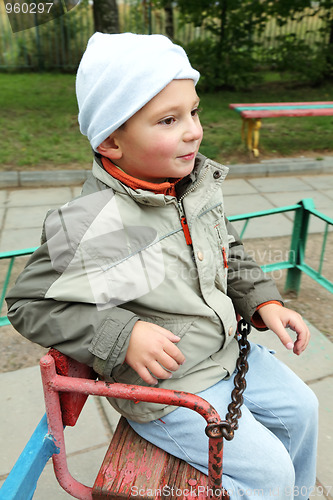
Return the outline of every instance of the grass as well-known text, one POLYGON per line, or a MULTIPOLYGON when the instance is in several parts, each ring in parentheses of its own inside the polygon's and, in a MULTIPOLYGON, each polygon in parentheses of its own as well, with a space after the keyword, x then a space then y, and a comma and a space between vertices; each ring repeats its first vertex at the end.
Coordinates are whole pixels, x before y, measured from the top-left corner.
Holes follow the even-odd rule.
POLYGON ((8 169, 15 168, 21 169, 33 167, 37 169, 48 168, 57 168, 69 165, 80 168, 87 167, 91 156, 89 143, 80 133, 77 121, 77 115, 78 111, 75 96, 75 76, 66 74, 34 74, 0 74, 0 84, 1 88, 0 101, 0 108, 2 112, 0 116, 0 126, 2 131, 0 141, 1 160, 2 168, 8 169))
MULTIPOLYGON (((206 94, 201 96, 202 113, 202 120, 204 127, 204 138, 201 149, 203 153, 225 163, 257 161, 249 154, 240 139, 241 121, 237 113, 229 108, 229 103, 244 102, 260 102, 333 101, 333 83, 316 88, 294 86, 290 84, 272 82, 265 84, 247 92, 237 92, 225 91, 214 94, 206 94)), ((262 120, 262 127, 260 131, 260 159, 265 158, 295 156, 310 156, 317 158, 333 151, 333 116, 325 117, 273 118, 262 120)))
MULTIPOLYGON (((87 139, 80 133, 77 121, 78 110, 75 95, 75 76, 68 74, 35 74, 31 73, 15 74, 0 74, 0 125, 1 129, 0 142, 0 169, 7 170, 74 168, 90 168, 91 158, 91 150, 87 139)), ((317 88, 294 86, 290 83, 274 82, 269 74, 269 81, 264 84, 246 92, 237 92, 225 91, 212 94, 201 94, 201 118, 204 129, 204 138, 201 149, 202 153, 216 160, 227 164, 231 163, 256 161, 247 151, 240 137, 241 121, 237 113, 227 108, 230 102, 267 102, 333 100, 333 82, 317 88)), ((311 156, 316 159, 333 152, 333 116, 325 117, 282 118, 263 120, 260 138, 261 159, 289 156, 311 156)))

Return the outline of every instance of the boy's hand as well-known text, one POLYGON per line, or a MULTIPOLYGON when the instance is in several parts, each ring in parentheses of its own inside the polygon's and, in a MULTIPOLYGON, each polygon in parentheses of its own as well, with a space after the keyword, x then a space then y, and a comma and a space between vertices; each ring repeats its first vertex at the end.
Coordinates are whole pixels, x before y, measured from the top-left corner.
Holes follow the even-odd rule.
POLYGON ((185 358, 175 343, 179 342, 180 338, 164 328, 151 323, 138 320, 132 331, 125 359, 126 363, 134 369, 144 381, 151 385, 156 385, 159 379, 167 379, 172 377, 171 371, 175 371, 185 362, 185 358))
POLYGON ((299 314, 294 311, 276 304, 268 304, 260 308, 258 312, 268 328, 274 332, 280 339, 287 349, 292 349, 295 354, 299 355, 304 351, 308 344, 310 339, 310 333, 308 328, 299 314), (297 336, 297 339, 294 344, 285 328, 289 328, 295 332, 297 336))

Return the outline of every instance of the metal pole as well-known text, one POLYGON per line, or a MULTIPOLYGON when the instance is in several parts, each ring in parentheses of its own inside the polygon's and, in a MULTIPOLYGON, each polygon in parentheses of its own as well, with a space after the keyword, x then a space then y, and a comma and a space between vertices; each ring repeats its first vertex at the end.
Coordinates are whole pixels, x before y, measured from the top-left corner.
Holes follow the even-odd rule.
POLYGON ((292 237, 290 250, 289 261, 293 266, 288 271, 285 286, 285 291, 293 291, 298 295, 300 288, 302 272, 298 266, 302 265, 304 259, 310 214, 310 210, 314 208, 314 204, 312 199, 308 198, 303 200, 299 203, 299 209, 295 211, 295 216, 292 237))

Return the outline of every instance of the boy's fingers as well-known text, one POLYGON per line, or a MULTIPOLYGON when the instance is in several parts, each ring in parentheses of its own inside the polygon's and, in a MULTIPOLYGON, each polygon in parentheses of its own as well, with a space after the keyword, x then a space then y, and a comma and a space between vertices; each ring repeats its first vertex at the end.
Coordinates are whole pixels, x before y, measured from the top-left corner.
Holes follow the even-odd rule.
POLYGON ((179 364, 177 365, 182 365, 185 361, 185 357, 178 347, 174 344, 171 342, 164 345, 164 352, 168 355, 175 361, 179 364))
POLYGON ((293 350, 295 354, 300 355, 304 351, 308 344, 310 339, 310 333, 306 325, 304 323, 301 328, 298 328, 294 325, 286 325, 290 328, 297 334, 297 339, 294 343, 290 336, 282 324, 277 326, 276 326, 274 330, 276 334, 284 345, 288 350, 293 350))
POLYGON ((276 334, 287 349, 293 350, 295 354, 299 355, 304 351, 308 344, 310 339, 310 332, 301 315, 294 311, 287 308, 282 308, 274 304, 270 304, 262 307, 259 312, 267 327, 271 329, 276 334), (289 328, 297 334, 297 339, 294 343, 286 329, 289 328))
POLYGON ((274 330, 275 333, 279 338, 282 343, 288 350, 292 350, 294 348, 294 344, 290 336, 286 330, 282 325, 275 326, 277 327, 274 330))
POLYGON ((152 385, 156 385, 158 382, 158 380, 151 374, 147 368, 143 367, 139 368, 139 366, 136 370, 138 374, 147 384, 152 385))
POLYGON ((172 342, 178 342, 180 341, 180 337, 174 334, 170 331, 162 327, 155 325, 156 329, 158 329, 158 331, 172 342))
POLYGON ((165 329, 157 325, 142 321, 138 321, 134 326, 125 358, 126 363, 133 368, 144 381, 150 385, 156 385, 159 379, 167 379, 171 377, 171 372, 177 370, 181 364, 185 362, 185 357, 175 343, 180 342, 180 337, 165 329))
POLYGON ((178 369, 181 363, 178 362, 171 356, 164 351, 163 351, 160 356, 158 360, 158 361, 162 366, 168 370, 173 371, 179 370, 178 369))
POLYGON ((297 336, 297 339, 295 343, 294 350, 295 354, 301 354, 306 348, 309 342, 311 335, 307 325, 304 322, 301 316, 297 315, 293 322, 289 322, 287 326, 295 332, 297 336))
POLYGON ((136 371, 143 380, 150 385, 155 385, 158 383, 158 379, 168 379, 172 377, 172 373, 161 366, 159 362, 153 360, 147 367, 143 366, 137 367, 136 371))
POLYGON ((171 378, 172 375, 171 372, 162 367, 159 362, 155 361, 151 363, 149 367, 149 371, 158 379, 167 379, 171 378))

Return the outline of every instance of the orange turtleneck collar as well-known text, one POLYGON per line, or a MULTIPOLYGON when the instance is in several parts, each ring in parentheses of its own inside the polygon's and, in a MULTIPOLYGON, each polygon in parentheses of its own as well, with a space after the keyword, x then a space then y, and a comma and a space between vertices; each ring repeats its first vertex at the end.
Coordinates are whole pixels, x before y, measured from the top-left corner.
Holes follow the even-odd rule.
POLYGON ((161 194, 173 196, 176 196, 176 191, 175 186, 182 178, 176 179, 172 182, 155 183, 142 180, 133 177, 123 171, 116 166, 112 161, 105 157, 100 157, 104 168, 110 175, 129 187, 135 190, 140 189, 151 191, 157 194, 161 194))

